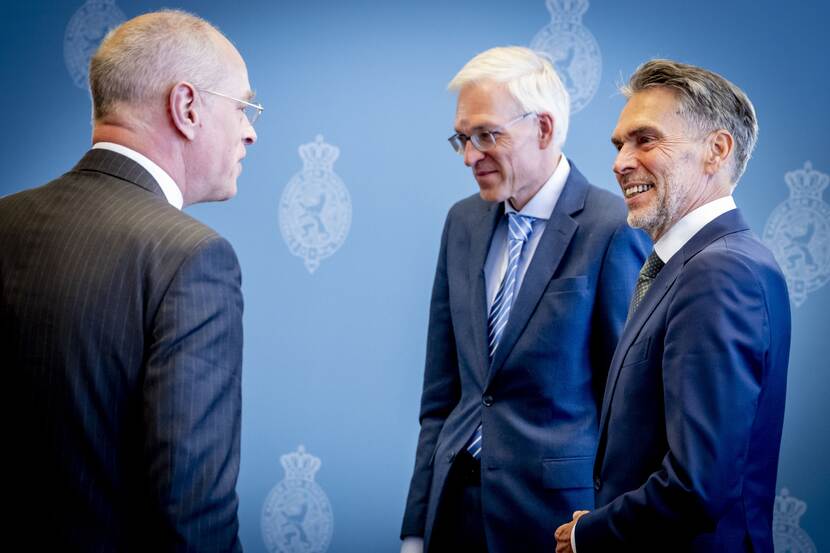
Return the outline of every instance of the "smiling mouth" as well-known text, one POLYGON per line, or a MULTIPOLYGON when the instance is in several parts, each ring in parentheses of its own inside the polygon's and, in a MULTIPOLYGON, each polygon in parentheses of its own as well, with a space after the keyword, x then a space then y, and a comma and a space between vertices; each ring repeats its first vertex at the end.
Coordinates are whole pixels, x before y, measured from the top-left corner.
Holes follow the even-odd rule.
POLYGON ((626 186, 624 189, 624 194, 625 198, 631 198, 642 193, 654 188, 654 184, 633 184, 635 185, 626 186))

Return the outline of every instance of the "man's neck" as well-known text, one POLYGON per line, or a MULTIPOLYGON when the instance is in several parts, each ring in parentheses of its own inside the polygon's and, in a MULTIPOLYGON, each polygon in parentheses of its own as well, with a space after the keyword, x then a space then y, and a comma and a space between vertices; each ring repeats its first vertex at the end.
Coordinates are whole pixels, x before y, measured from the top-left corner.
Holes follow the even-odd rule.
POLYGON ((562 156, 561 152, 557 152, 556 155, 546 159, 551 160, 547 162, 539 173, 543 178, 538 179, 534 186, 529 189, 526 193, 520 196, 512 197, 508 199, 512 207, 517 211, 521 211, 524 207, 542 188, 549 180, 559 165, 562 156))
POLYGON ((167 140, 164 132, 150 132, 151 129, 145 129, 145 124, 140 122, 134 123, 119 122, 118 123, 106 122, 100 122, 95 124, 92 135, 92 143, 109 142, 127 147, 137 152, 151 160, 166 172, 173 180, 185 196, 186 174, 180 169, 184 164, 179 162, 181 157, 179 150, 171 140, 167 140), (166 143, 165 147, 161 142, 166 143))

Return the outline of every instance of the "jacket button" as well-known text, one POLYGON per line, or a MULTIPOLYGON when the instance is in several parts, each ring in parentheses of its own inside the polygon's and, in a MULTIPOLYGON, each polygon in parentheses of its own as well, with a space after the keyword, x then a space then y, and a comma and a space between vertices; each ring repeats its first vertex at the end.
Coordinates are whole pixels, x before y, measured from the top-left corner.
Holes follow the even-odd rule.
POLYGON ((598 476, 594 478, 594 486, 595 490, 599 491, 602 485, 601 479, 598 476))
POLYGON ((482 401, 483 405, 488 407, 492 405, 494 403, 494 399, 493 396, 489 395, 485 395, 484 397, 483 395, 482 401))

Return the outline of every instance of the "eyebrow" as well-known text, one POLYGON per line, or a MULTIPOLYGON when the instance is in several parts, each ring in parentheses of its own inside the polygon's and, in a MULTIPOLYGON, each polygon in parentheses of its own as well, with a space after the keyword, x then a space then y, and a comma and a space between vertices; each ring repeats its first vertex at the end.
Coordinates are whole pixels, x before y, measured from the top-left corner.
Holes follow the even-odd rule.
MULTIPOLYGON (((500 128, 500 125, 486 124, 482 124, 474 127, 470 129, 470 133, 475 133, 481 131, 491 131, 494 129, 500 128)), ((453 129, 459 134, 463 134, 467 137, 467 134, 462 132, 456 127, 453 129)))
POLYGON ((248 90, 243 97, 243 99, 250 102, 254 100, 256 96, 256 92, 252 90, 248 90))
MULTIPOLYGON (((650 132, 658 134, 661 134, 657 128, 651 125, 642 125, 635 128, 626 133, 622 138, 629 138, 634 137, 650 132)), ((611 143, 615 146, 619 146, 623 143, 623 139, 616 136, 611 136, 611 143)))

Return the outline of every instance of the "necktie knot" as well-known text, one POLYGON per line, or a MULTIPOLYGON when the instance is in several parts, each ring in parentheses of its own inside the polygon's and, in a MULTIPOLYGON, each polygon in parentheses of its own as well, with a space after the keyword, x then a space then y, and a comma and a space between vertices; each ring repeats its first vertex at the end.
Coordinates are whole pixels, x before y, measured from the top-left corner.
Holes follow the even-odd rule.
POLYGON ((665 264, 659 257, 654 250, 653 250, 646 260, 640 272, 640 276, 645 278, 654 279, 663 267, 665 264))
POLYGON ((524 215, 514 212, 509 212, 508 217, 509 237, 511 241, 520 241, 523 243, 527 241, 532 231, 533 226, 534 217, 524 215))

